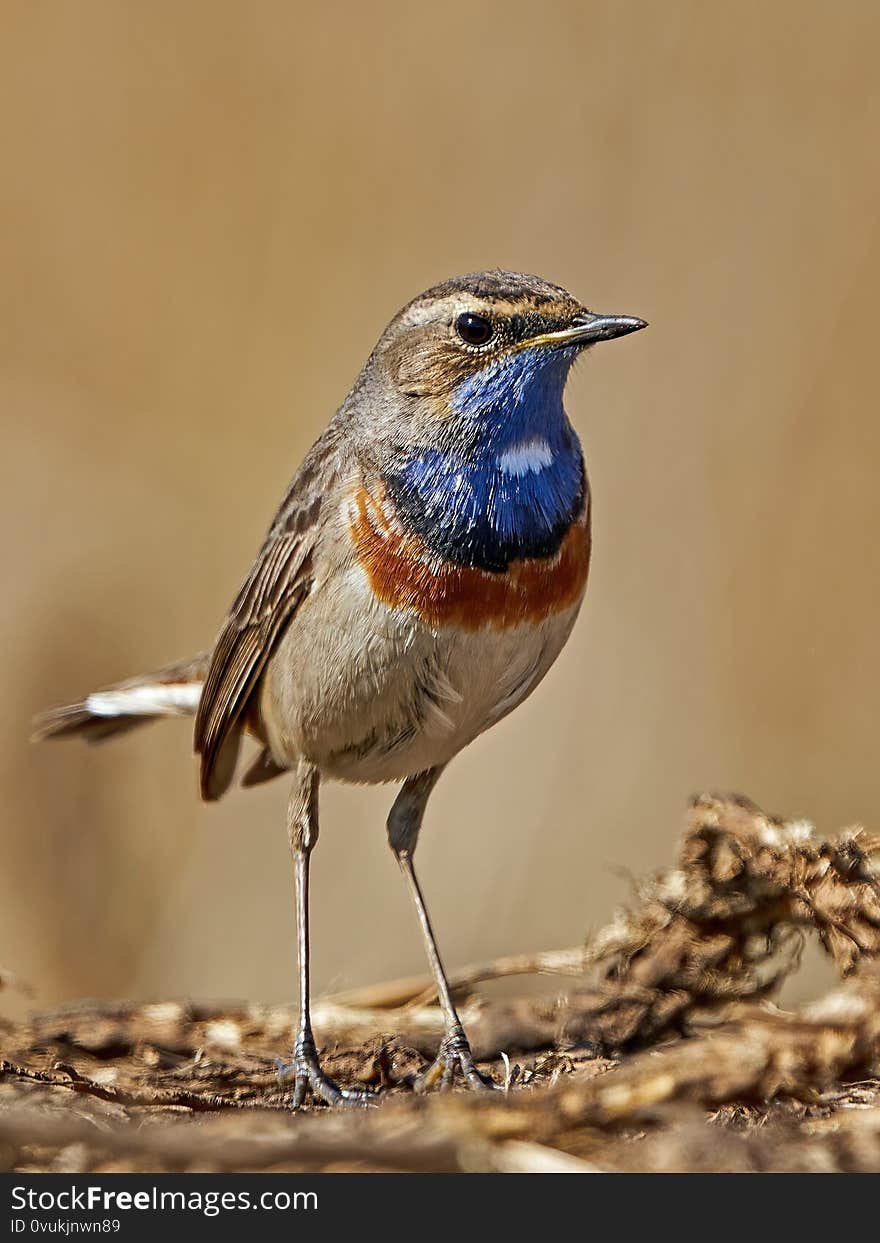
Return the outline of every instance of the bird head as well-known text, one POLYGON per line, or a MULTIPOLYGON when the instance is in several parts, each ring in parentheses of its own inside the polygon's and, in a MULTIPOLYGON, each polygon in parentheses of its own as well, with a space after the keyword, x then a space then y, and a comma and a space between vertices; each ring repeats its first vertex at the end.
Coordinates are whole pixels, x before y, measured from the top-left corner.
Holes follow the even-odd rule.
POLYGON ((486 371, 521 370, 519 358, 525 353, 530 364, 538 368, 561 356, 570 362, 584 348, 646 327, 644 321, 633 317, 592 313, 563 288, 532 275, 495 271, 454 278, 429 290, 408 304, 393 320, 383 339, 389 361, 402 388, 415 393, 451 393, 462 383, 486 371))
POLYGON ((532 275, 493 270, 455 278, 429 289, 404 307, 390 323, 369 360, 362 378, 379 398, 372 410, 386 414, 409 444, 458 441, 463 445, 498 424, 539 419, 541 410, 559 406, 567 374, 576 356, 598 343, 631 333, 647 326, 641 318, 591 312, 565 289, 532 275))
POLYGON ((359 460, 367 488, 377 488, 388 500, 390 519, 422 538, 434 553, 456 562, 498 571, 517 558, 550 554, 586 506, 587 485, 580 444, 565 414, 562 398, 567 375, 576 356, 594 344, 644 328, 641 318, 592 313, 564 289, 534 276, 496 271, 456 278, 430 289, 403 308, 386 329, 341 412, 359 443, 359 460))

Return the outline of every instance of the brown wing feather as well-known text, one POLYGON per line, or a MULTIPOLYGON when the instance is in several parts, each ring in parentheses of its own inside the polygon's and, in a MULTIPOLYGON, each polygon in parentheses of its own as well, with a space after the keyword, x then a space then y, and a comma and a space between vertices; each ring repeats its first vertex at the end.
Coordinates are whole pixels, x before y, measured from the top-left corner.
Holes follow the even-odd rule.
POLYGON ((307 457, 293 481, 254 566, 239 592, 213 650, 195 722, 194 745, 201 757, 200 788, 205 800, 218 799, 231 781, 245 711, 282 630, 311 588, 312 563, 322 499, 335 479, 335 437, 326 433, 307 457))
POLYGON ((214 648, 195 723, 195 750, 201 754, 201 789, 203 797, 209 800, 219 797, 231 778, 234 754, 230 755, 228 764, 218 764, 221 752, 233 731, 239 732, 241 718, 280 632, 308 590, 310 562, 301 540, 284 539, 285 548, 269 548, 259 560, 235 604, 214 648))

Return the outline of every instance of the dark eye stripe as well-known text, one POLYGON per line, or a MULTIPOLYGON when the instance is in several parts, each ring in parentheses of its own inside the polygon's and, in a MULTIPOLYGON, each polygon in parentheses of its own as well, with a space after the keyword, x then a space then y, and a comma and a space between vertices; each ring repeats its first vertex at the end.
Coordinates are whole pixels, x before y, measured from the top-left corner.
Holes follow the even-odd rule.
POLYGON ((463 341, 473 345, 481 345, 487 343, 493 335, 493 326, 490 320, 483 316, 472 313, 463 313, 457 319, 455 323, 456 330, 463 341))

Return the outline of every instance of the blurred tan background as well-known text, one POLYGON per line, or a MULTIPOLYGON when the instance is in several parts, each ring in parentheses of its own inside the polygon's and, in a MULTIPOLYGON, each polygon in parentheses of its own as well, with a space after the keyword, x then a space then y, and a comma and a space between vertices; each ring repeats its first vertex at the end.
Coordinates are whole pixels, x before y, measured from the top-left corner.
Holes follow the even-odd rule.
MULTIPOLYGON (((37 1005, 79 996, 291 998, 295 955, 281 783, 200 807, 187 722, 172 722, 103 748, 28 746, 32 711, 200 648, 211 640, 299 459, 339 403, 386 320, 416 291, 451 274, 500 264, 560 280, 595 308, 647 317, 651 331, 597 350, 569 385, 568 409, 586 445, 595 498, 595 565, 586 607, 568 649, 536 696, 456 762, 434 796, 419 852, 424 882, 449 964, 576 942, 628 895, 625 877, 670 861, 688 793, 702 787, 739 788, 773 810, 809 816, 825 829, 880 817, 876 748, 880 679, 878 332, 880 269, 880 7, 875 3, 549 2, 305 5, 288 0, 135 3, 2 0, 0 88, 4 165, 0 198, 0 394, 3 537, 0 962, 32 984, 37 1005)), ((394 791, 327 788, 314 875, 315 984, 319 991, 422 970, 421 943, 382 828, 394 791)))

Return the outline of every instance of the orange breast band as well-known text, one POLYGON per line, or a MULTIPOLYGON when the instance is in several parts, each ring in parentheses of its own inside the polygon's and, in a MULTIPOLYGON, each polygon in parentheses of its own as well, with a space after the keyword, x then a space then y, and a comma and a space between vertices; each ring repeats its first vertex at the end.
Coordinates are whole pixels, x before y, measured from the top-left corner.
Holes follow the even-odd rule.
POLYGON ((377 597, 390 607, 412 610, 434 627, 450 624, 474 631, 489 625, 502 630, 527 622, 537 622, 571 607, 580 599, 586 587, 590 557, 589 505, 568 531, 556 555, 512 561, 506 571, 497 573, 444 561, 431 554, 420 537, 403 531, 386 512, 387 499, 380 487, 374 496, 361 486, 353 498, 349 519, 350 531, 358 558, 377 597))

